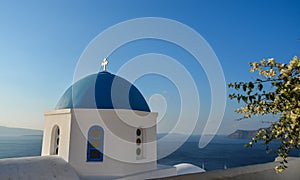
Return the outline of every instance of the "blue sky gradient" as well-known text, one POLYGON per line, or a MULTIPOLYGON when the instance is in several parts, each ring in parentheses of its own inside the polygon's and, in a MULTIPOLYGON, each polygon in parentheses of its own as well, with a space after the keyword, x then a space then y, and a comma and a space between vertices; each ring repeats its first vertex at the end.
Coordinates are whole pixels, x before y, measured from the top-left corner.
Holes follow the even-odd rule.
MULTIPOLYGON (((38 129, 43 129, 43 113, 54 108, 59 98, 72 82, 74 70, 81 54, 91 40, 105 29, 111 26, 126 20, 143 17, 160 17, 173 19, 189 26, 203 36, 213 49, 218 57, 223 69, 226 82, 251 80, 254 75, 249 73, 248 61, 257 61, 263 58, 273 57, 279 61, 286 62, 295 55, 300 55, 300 1, 252 0, 239 1, 235 0, 189 1, 175 1, 171 0, 159 1, 141 1, 135 0, 119 1, 24 1, 6 1, 0 2, 0 74, 1 90, 0 96, 1 102, 0 125, 38 129)), ((120 67, 130 59, 138 55, 146 53, 162 53, 177 59, 189 70, 197 84, 201 101, 200 120, 207 118, 210 104, 209 83, 202 68, 190 54, 176 45, 167 42, 151 40, 143 40, 132 42, 120 48, 109 57, 110 63, 108 67, 110 72, 116 73, 120 67)), ((147 99, 154 93, 168 92, 165 97, 169 102, 167 119, 159 125, 160 132, 166 132, 172 123, 172 118, 178 114, 178 92, 169 80, 156 76, 150 76, 139 79, 136 83, 147 99)), ((232 111, 240 106, 234 102, 228 101, 224 118, 219 133, 226 134, 238 129, 255 129, 268 124, 261 124, 262 118, 256 118, 252 120, 239 122, 233 120, 239 116, 232 111)), ((195 128, 195 133, 201 133, 201 123, 195 128)), ((99 56, 99 69, 102 60, 99 56)))

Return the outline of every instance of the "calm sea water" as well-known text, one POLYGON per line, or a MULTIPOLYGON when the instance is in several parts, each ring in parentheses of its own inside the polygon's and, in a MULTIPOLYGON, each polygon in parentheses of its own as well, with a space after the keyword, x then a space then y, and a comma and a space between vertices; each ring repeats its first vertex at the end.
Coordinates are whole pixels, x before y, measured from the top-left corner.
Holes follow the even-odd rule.
MULTIPOLYGON (((177 150, 170 155, 158 161, 160 164, 173 165, 178 164, 183 162, 187 163, 191 163, 200 167, 204 167, 207 171, 228 168, 249 165, 261 163, 272 162, 277 157, 275 153, 271 151, 268 155, 265 150, 265 146, 261 144, 256 144, 251 148, 246 148, 243 146, 250 141, 246 139, 231 139, 224 136, 215 136, 214 138, 205 148, 201 149, 198 148, 198 143, 200 136, 193 136, 177 150)), ((275 150, 279 146, 279 142, 274 142, 270 147, 275 150)), ((300 156, 300 151, 295 150, 290 154, 293 156, 300 156)), ((158 151, 163 151, 163 150, 158 147, 158 151)))
MULTIPOLYGON (((198 148, 198 144, 199 136, 193 136, 177 150, 165 158, 158 160, 159 164, 173 165, 181 163, 191 163, 200 167, 204 166, 207 171, 211 170, 227 168, 274 161, 276 155, 272 152, 268 154, 265 153, 265 147, 259 144, 256 145, 252 148, 244 148, 244 144, 248 142, 248 140, 234 139, 230 139, 223 136, 216 136, 205 148, 201 149, 198 148)), ((41 154, 42 136, 20 136, 18 137, 0 137, 0 158, 24 157, 31 156, 38 156, 41 154)), ((293 151, 292 156, 300 156, 300 151, 293 151)), ((164 151, 164 149, 158 146, 158 153, 164 151)), ((279 144, 275 143, 271 147, 276 148, 279 144)))
POLYGON ((0 158, 6 158, 19 157, 36 156, 40 156, 41 152, 42 140, 42 136, 19 136, 15 137, 0 137, 0 158))

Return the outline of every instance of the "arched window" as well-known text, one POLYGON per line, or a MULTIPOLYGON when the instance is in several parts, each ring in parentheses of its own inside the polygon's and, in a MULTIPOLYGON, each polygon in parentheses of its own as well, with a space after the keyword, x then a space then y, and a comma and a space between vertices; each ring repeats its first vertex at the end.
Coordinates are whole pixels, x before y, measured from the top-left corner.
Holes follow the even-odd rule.
POLYGON ((99 126, 93 126, 89 129, 88 133, 87 152, 87 161, 95 161, 102 162, 103 160, 103 149, 104 133, 103 129, 99 126))
POLYGON ((51 139, 51 149, 50 154, 53 155, 58 155, 59 149, 60 134, 60 130, 58 126, 56 125, 55 125, 52 130, 51 139))

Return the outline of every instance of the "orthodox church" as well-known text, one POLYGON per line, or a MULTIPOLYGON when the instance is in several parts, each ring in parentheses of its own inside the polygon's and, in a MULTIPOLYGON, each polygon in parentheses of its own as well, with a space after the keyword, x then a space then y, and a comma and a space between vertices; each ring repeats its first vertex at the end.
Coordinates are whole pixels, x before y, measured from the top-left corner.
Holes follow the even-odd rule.
POLYGON ((106 179, 130 180, 153 179, 175 176, 174 179, 273 179, 299 179, 298 168, 300 164, 300 158, 293 158, 288 161, 290 165, 286 172, 280 175, 276 174, 273 169, 277 162, 242 167, 203 173, 205 170, 191 164, 184 163, 172 166, 157 165, 156 123, 158 114, 151 111, 141 92, 132 84, 123 78, 106 71, 107 59, 102 62, 103 71, 87 76, 76 82, 67 89, 58 102, 55 110, 44 113, 45 122, 41 156, 35 157, 28 157, 0 159, 0 179, 6 179, 15 180, 19 179, 24 180, 58 179, 63 180, 97 180, 106 179))
POLYGON ((45 113, 45 121, 42 151, 42 156, 56 155, 60 157, 73 167, 80 177, 99 177, 108 178, 125 177, 131 175, 137 175, 157 171, 155 174, 172 175, 176 175, 176 171, 173 167, 158 169, 156 161, 156 127, 157 113, 151 111, 146 101, 140 91, 132 84, 123 78, 106 71, 107 59, 103 59, 103 71, 96 74, 89 75, 78 81, 69 87, 60 99, 55 110, 45 113))
POLYGON ((123 78, 108 72, 106 69, 108 62, 105 58, 102 63, 103 69, 101 72, 87 76, 76 82, 67 89, 58 102, 55 109, 44 114, 45 121, 41 156, 37 157, 4 159, 0 160, 0 179, 145 179, 158 178, 188 173, 203 172, 201 168, 186 165, 166 166, 157 164, 156 123, 158 114, 151 111, 145 99, 140 91, 132 84, 123 78))

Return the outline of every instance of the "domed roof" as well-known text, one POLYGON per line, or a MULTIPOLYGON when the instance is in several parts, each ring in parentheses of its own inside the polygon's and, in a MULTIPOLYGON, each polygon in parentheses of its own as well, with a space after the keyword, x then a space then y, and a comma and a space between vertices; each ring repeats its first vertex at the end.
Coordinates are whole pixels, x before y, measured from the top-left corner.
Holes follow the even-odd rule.
POLYGON ((126 80, 118 76, 112 74, 108 72, 100 72, 97 74, 93 74, 86 77, 78 81, 69 87, 60 99, 55 109, 79 108, 102 109, 129 109, 134 110, 145 111, 150 112, 149 106, 143 96, 137 88, 132 84, 126 80))

